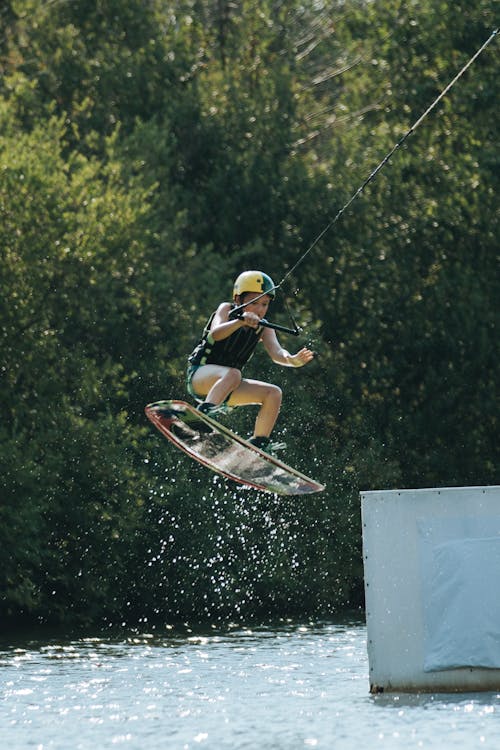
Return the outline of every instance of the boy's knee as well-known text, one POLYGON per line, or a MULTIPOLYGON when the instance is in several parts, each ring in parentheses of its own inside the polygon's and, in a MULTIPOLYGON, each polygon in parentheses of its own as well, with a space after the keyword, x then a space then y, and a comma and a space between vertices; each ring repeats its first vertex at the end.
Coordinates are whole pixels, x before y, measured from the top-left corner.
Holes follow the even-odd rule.
POLYGON ((241 371, 235 368, 229 368, 224 378, 225 382, 226 380, 227 385, 231 386, 231 390, 235 390, 241 383, 242 377, 241 371))
POLYGON ((279 405, 281 404, 282 398, 282 392, 281 388, 275 385, 273 385, 269 386, 270 389, 269 394, 273 401, 279 405))

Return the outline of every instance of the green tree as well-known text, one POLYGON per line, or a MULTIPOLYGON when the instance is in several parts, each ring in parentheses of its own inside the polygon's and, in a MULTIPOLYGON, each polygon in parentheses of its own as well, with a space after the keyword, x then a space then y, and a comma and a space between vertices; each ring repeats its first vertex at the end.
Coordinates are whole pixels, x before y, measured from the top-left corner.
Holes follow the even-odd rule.
MULTIPOLYGON (((246 372, 281 383, 285 397, 278 430, 289 442, 288 461, 327 483, 327 492, 305 501, 245 495, 176 453, 147 427, 142 408, 147 401, 183 395, 185 360, 212 308, 231 293, 232 278, 246 266, 263 267, 279 282, 382 159, 488 36, 494 23, 494 3, 400 2, 253 0, 239 2, 104 0, 55 3, 15 0, 2 5, 0 51, 0 336, 2 341, 0 395, 0 582, 3 612, 12 618, 82 624, 266 617, 327 613, 363 602, 358 493, 365 488, 497 482, 498 375, 496 334, 498 204, 498 80, 493 43, 289 278, 283 288, 304 331, 299 341, 315 348, 317 359, 304 370, 278 370, 258 352, 246 372)), ((243 409, 230 423, 244 434, 254 415, 243 409)), ((277 300, 272 314, 281 320, 287 313, 277 300)))

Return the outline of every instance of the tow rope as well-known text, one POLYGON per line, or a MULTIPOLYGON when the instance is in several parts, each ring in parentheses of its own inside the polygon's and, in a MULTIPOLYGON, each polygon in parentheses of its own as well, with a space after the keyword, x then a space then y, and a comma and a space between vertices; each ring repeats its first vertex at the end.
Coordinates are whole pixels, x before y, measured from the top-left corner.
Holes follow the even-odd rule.
MULTIPOLYGON (((289 270, 285 274, 279 283, 274 286, 273 290, 279 289, 311 252, 325 235, 337 222, 345 212, 389 161, 394 154, 414 132, 435 107, 446 95, 496 36, 500 30, 496 28, 462 68, 434 100, 431 104, 391 149, 337 213, 334 217, 322 230, 289 270)), ((295 329, 286 328, 265 320, 261 321, 262 325, 295 335, 299 334, 301 330, 292 319, 295 329)), ((246 305, 265 295, 265 291, 256 298, 248 303, 244 303, 234 310, 231 317, 240 317, 246 305)))

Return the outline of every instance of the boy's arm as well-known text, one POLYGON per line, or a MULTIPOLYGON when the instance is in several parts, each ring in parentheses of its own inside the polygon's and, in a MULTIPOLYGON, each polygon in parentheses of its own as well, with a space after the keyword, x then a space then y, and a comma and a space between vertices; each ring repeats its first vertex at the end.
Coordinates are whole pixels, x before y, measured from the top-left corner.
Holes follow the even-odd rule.
POLYGON ((218 308, 214 316, 210 329, 210 333, 214 341, 222 340, 228 337, 241 327, 246 326, 257 328, 259 323, 259 318, 254 313, 248 312, 244 312, 241 318, 230 319, 229 317, 232 307, 230 303, 222 303, 218 308))
POLYGON ((314 355, 312 351, 305 347, 295 354, 291 354, 281 346, 274 330, 270 329, 265 329, 262 336, 262 340, 267 351, 273 362, 283 366, 296 367, 300 367, 306 364, 313 359, 314 355))

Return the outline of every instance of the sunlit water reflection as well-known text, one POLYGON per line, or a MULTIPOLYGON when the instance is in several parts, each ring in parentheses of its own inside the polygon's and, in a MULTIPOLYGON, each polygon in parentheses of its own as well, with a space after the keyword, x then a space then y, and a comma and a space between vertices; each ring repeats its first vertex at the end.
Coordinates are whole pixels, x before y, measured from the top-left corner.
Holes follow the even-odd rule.
POLYGON ((366 631, 363 624, 327 624, 316 626, 290 625, 282 628, 230 629, 227 633, 143 635, 118 640, 107 638, 31 642, 0 650, 2 700, 0 708, 1 745, 9 750, 57 748, 61 750, 120 748, 137 750, 211 748, 290 750, 297 748, 327 748, 337 750, 358 750, 362 748, 500 748, 500 696, 495 694, 441 695, 369 695, 366 631))

